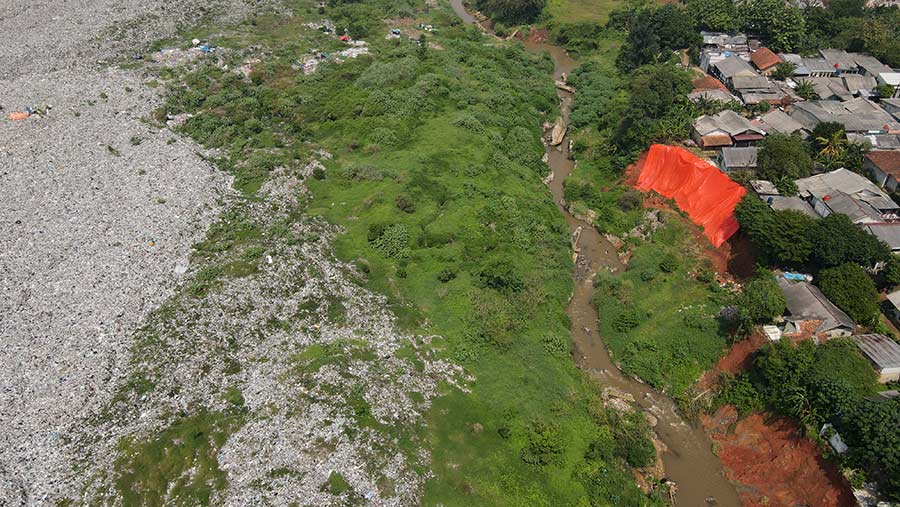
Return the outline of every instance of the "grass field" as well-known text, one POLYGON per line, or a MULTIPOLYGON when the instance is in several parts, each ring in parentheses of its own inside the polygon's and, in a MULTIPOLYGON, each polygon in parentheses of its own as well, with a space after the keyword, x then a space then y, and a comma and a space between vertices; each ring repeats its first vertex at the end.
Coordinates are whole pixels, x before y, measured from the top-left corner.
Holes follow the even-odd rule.
MULTIPOLYGON (((221 45, 238 49, 258 44, 264 57, 247 80, 209 64, 164 74, 171 91, 162 114, 194 114, 181 130, 207 147, 220 150, 219 166, 235 175, 235 185, 251 203, 261 186, 278 167, 301 168, 313 150, 325 149, 334 156, 305 182, 314 196, 303 211, 343 227, 333 246, 338 257, 358 265, 361 285, 385 295, 405 332, 436 336, 433 355, 463 366, 472 379, 464 391, 447 385, 426 415, 427 424, 418 435, 396 435, 372 422, 357 393, 346 393, 349 403, 360 406, 358 424, 397 439, 413 453, 418 444, 430 451, 433 476, 423 491, 425 505, 588 505, 647 506, 660 503, 638 491, 629 469, 635 456, 621 442, 646 442, 646 425, 625 421, 602 405, 596 388, 570 360, 571 338, 565 307, 572 287, 569 233, 543 182, 541 123, 553 119, 557 100, 547 58, 529 53, 517 42, 499 43, 457 23, 446 5, 425 14, 420 3, 402 4, 374 0, 344 5, 325 14, 367 40, 373 55, 324 65, 307 77, 291 65, 312 49, 333 51, 343 46, 301 24, 321 17, 310 2, 296 2, 298 16, 288 19, 266 16, 235 27, 207 27, 188 34, 221 33, 221 45), (430 47, 413 39, 384 40, 388 26, 379 19, 409 14, 410 8, 418 20, 436 24, 438 31, 426 34, 430 47)), ((197 251, 218 250, 230 241, 253 242, 258 234, 235 220, 213 229, 197 251)), ((152 469, 155 443, 127 441, 126 463, 152 469)), ((317 367, 340 356, 311 348, 297 352, 298 368, 317 367)), ((203 463, 217 441, 202 441, 189 459, 203 463)), ((347 482, 337 475, 328 481, 328 490, 342 496, 347 482)), ((166 473, 153 475, 155 489, 173 481, 166 473)), ((214 285, 198 280, 198 297, 214 285)), ((253 276, 242 264, 229 268, 253 276)), ((181 427, 165 430, 180 435, 181 427)), ((198 490, 200 501, 209 492, 198 490)))
POLYGON ((681 396, 690 385, 721 356, 728 343, 726 338, 720 331, 715 317, 726 295, 712 281, 712 274, 699 260, 702 256, 694 243, 695 239, 679 216, 674 216, 646 242, 637 247, 626 271, 620 275, 609 275, 598 279, 594 301, 600 316, 600 332, 616 360, 624 370, 677 397, 681 396))
POLYGON ((548 0, 546 11, 552 20, 559 23, 568 23, 588 21, 603 24, 607 22, 610 12, 623 3, 618 0, 548 0))

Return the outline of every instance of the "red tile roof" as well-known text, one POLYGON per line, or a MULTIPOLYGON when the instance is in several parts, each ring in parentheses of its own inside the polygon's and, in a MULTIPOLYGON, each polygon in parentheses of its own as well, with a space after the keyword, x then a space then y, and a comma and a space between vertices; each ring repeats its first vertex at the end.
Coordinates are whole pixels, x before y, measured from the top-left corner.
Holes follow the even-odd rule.
POLYGON ((900 151, 895 150, 891 151, 871 151, 865 154, 866 158, 883 172, 896 178, 900 178, 900 151))
POLYGON ((766 70, 781 63, 781 59, 777 55, 767 48, 763 47, 753 52, 750 56, 751 60, 756 67, 761 70, 766 70))
POLYGON ((726 86, 722 82, 711 76, 706 76, 692 80, 693 91, 704 90, 710 90, 717 89, 728 90, 726 86))

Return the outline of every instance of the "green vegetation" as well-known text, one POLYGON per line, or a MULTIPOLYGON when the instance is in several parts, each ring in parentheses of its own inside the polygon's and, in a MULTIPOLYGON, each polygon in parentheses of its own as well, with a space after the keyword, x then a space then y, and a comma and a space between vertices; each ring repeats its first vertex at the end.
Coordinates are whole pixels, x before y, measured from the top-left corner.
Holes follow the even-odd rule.
POLYGON ((229 413, 200 411, 190 415, 182 415, 175 418, 170 426, 143 442, 127 438, 120 441, 119 455, 115 465, 120 474, 115 479, 115 487, 117 495, 125 505, 143 506, 184 505, 208 505, 215 491, 220 490, 227 484, 225 472, 219 468, 217 456, 219 450, 231 434, 243 425, 243 417, 239 408, 229 413))
MULTIPOLYGON (((670 61, 673 51, 699 45, 702 41, 693 21, 686 9, 677 4, 670 3, 659 7, 647 7, 637 10, 633 19, 624 21, 628 31, 627 37, 617 60, 617 66, 623 70, 632 70, 642 65, 670 61)), ((617 23, 623 22, 617 19, 617 23)))
POLYGON ((759 248, 766 264, 809 268, 815 270, 837 266, 850 262, 869 267, 880 261, 887 261, 890 257, 890 249, 882 242, 855 225, 844 214, 833 214, 823 219, 816 220, 792 210, 773 211, 766 203, 757 197, 749 194, 736 206, 735 214, 742 228, 759 248))
POLYGON ((756 353, 751 371, 736 378, 724 376, 717 403, 733 403, 743 415, 765 407, 778 414, 794 418, 802 424, 808 435, 816 438, 823 423, 832 423, 850 449, 848 454, 835 456, 843 465, 863 470, 869 479, 877 481, 881 492, 894 500, 900 499, 900 434, 896 431, 900 422, 900 404, 897 400, 879 401, 868 398, 877 390, 876 375, 851 339, 835 339, 817 346, 807 340, 794 345, 785 340, 765 346, 756 353))
MULTIPOLYGON (((338 43, 323 35, 305 35, 300 19, 260 18, 254 30, 225 31, 221 46, 245 47, 259 43, 269 56, 246 78, 203 62, 191 71, 173 73, 163 114, 193 113, 181 130, 205 146, 222 150, 218 165, 235 175, 235 185, 251 203, 275 168, 302 169, 311 151, 322 148, 334 155, 306 181, 313 194, 306 211, 345 228, 333 245, 338 256, 360 266, 362 284, 387 296, 403 327, 412 332, 441 336, 434 353, 464 366, 475 379, 468 393, 446 386, 431 408, 423 437, 432 455, 433 480, 425 487, 425 505, 657 505, 636 487, 627 467, 645 464, 654 454, 644 421, 607 412, 593 386, 566 356, 572 342, 564 309, 572 284, 569 233, 541 180, 545 172, 539 126, 555 114, 556 97, 547 58, 526 52, 517 42, 498 43, 458 24, 445 9, 435 9, 425 18, 419 6, 370 1, 353 3, 333 2, 323 13, 356 37, 368 37, 373 55, 322 65, 310 76, 291 67, 311 47, 334 51, 338 43), (411 14, 440 27, 424 46, 409 40, 384 40, 377 20, 398 15, 411 14)), ((197 256, 240 258, 247 242, 268 234, 237 213, 197 246, 197 256)), ((304 371, 340 356, 311 346, 297 357, 297 367, 304 371)), ((361 393, 350 393, 346 399, 356 418, 372 419, 361 393)), ((200 298, 227 272, 224 267, 198 277, 200 298)), ((341 324, 343 313, 339 301, 326 301, 329 320, 341 324)), ((336 495, 343 490, 339 476, 330 478, 325 487, 336 495)))
POLYGON ((817 280, 817 284, 825 296, 857 322, 866 325, 873 325, 879 316, 878 297, 878 292, 873 281, 861 266, 856 264, 849 263, 821 271, 817 280))
POLYGON ((715 285, 697 279, 705 268, 697 259, 703 255, 697 251, 693 236, 685 225, 675 219, 654 234, 649 241, 636 247, 626 271, 620 275, 606 275, 597 278, 594 302, 600 316, 600 332, 616 360, 626 372, 634 374, 656 387, 667 391, 675 397, 681 396, 692 383, 720 357, 728 342, 718 325, 716 317, 727 298, 715 285))
POLYGON ((499 22, 510 24, 525 23, 531 22, 540 14, 546 4, 546 0, 475 0, 475 4, 477 9, 499 22))
POLYGON ((745 329, 750 329, 753 325, 770 323, 775 318, 782 315, 786 308, 786 302, 771 272, 762 271, 756 278, 746 283, 741 293, 736 297, 735 306, 738 310, 738 320, 745 329))
POLYGON ((760 147, 758 155, 758 174, 761 178, 773 181, 777 181, 786 179, 793 180, 809 176, 813 168, 813 161, 803 140, 798 136, 793 136, 777 133, 773 133, 766 136, 760 147))

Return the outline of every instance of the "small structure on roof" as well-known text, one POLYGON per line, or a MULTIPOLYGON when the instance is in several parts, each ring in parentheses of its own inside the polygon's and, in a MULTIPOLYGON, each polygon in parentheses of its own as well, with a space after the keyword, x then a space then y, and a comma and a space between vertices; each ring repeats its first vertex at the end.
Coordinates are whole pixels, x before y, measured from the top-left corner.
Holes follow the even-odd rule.
POLYGON ((777 66, 782 62, 781 58, 765 46, 752 52, 750 56, 752 62, 761 73, 767 75, 774 71, 777 66))
POLYGON ((894 92, 892 96, 894 98, 900 97, 900 72, 882 72, 877 75, 876 80, 879 85, 886 85, 894 87, 894 92))
POLYGON ((871 149, 882 150, 896 150, 900 149, 900 135, 896 134, 871 134, 849 133, 847 135, 848 141, 859 144, 866 145, 871 149))
POLYGON ((885 99, 881 99, 879 103, 886 112, 892 115, 900 121, 900 98, 887 98, 885 99))
POLYGON ((877 184, 891 192, 896 192, 900 184, 900 151, 885 151, 870 151, 864 155, 863 168, 867 169, 877 184))
POLYGON ((777 276, 776 280, 787 304, 787 310, 781 327, 783 336, 799 339, 811 338, 818 342, 832 338, 850 336, 856 331, 856 324, 850 317, 831 302, 817 287, 805 281, 792 281, 782 276, 777 276))
POLYGON ((883 383, 900 380, 900 344, 885 335, 879 334, 864 334, 853 337, 859 347, 861 352, 872 364, 879 375, 879 382, 883 383))
POLYGON ((740 146, 749 146, 764 138, 765 132, 745 118, 731 110, 724 110, 714 116, 704 115, 696 119, 692 125, 692 138, 700 147, 704 149, 735 145, 740 146))
POLYGON ((717 164, 723 172, 728 173, 739 171, 751 171, 755 172, 757 168, 757 160, 758 148, 754 147, 725 147, 719 153, 717 159, 717 164))

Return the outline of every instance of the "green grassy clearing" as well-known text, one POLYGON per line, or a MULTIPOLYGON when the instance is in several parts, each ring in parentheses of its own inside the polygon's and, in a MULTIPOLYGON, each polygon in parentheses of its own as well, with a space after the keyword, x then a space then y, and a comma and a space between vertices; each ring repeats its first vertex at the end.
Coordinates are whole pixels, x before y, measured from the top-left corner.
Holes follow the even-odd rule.
POLYGON ((605 24, 609 18, 609 13, 622 4, 620 0, 548 0, 545 11, 553 22, 563 23, 590 22, 605 24))
POLYGON ((709 268, 702 265, 693 236, 677 218, 670 218, 666 225, 653 234, 649 241, 637 246, 625 272, 620 275, 609 275, 598 278, 594 301, 600 316, 600 332, 616 360, 628 372, 636 375, 658 388, 665 390, 677 398, 707 369, 721 356, 728 343, 727 339, 719 329, 715 317, 722 305, 724 294, 711 280, 709 268))

